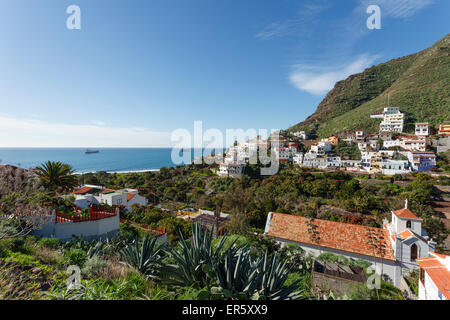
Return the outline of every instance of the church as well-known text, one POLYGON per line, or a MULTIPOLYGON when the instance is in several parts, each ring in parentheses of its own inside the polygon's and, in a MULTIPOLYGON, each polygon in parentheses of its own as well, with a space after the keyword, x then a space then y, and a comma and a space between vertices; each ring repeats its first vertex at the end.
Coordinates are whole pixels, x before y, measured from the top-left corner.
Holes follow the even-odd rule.
POLYGON ((327 252, 342 255, 348 258, 365 260, 371 263, 378 274, 387 275, 395 286, 400 287, 402 274, 419 267, 416 259, 429 257, 429 251, 434 252, 435 245, 422 228, 422 219, 418 217, 408 209, 407 200, 403 209, 391 212, 392 216, 391 222, 383 221, 383 228, 377 228, 292 215, 270 212, 266 220, 265 234, 283 244, 288 243, 295 243, 314 256, 327 252))
POLYGON ((405 202, 405 208, 392 212, 391 222, 385 221, 383 223, 383 228, 389 231, 390 239, 395 257, 402 269, 409 269, 407 270, 417 269, 419 266, 416 260, 429 257, 429 251, 434 252, 436 244, 430 239, 426 232, 422 227, 422 219, 416 216, 413 212, 408 209, 408 199, 405 202))

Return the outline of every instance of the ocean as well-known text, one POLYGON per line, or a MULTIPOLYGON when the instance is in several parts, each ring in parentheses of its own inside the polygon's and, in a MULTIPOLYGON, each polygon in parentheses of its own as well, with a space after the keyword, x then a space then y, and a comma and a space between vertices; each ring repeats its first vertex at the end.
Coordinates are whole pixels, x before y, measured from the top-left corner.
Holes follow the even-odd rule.
MULTIPOLYGON (((71 165, 77 173, 82 173, 102 171, 111 172, 129 172, 158 170, 162 167, 168 167, 175 166, 171 158, 172 148, 99 148, 99 153, 85 154, 86 149, 80 148, 0 148, 0 164, 8 164, 28 169, 36 167, 47 161, 60 161, 71 165)), ((215 150, 210 150, 204 154, 210 154, 215 150)), ((191 161, 194 156, 194 150, 191 153, 191 161)), ((189 149, 185 149, 184 152, 189 152, 189 149)))

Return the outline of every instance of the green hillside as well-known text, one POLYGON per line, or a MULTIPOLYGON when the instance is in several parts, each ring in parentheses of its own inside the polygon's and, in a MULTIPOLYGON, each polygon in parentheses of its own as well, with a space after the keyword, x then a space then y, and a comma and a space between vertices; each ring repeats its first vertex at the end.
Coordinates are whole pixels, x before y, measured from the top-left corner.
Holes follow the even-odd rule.
POLYGON ((428 121, 430 125, 435 127, 443 121, 450 120, 450 104, 449 100, 450 84, 450 34, 447 34, 444 38, 431 47, 418 53, 386 62, 370 68, 359 74, 353 75, 345 80, 338 82, 321 103, 315 113, 302 122, 288 129, 288 131, 305 130, 315 134, 320 138, 335 134, 351 132, 355 129, 361 128, 369 132, 377 132, 380 119, 370 119, 370 114, 383 109, 387 104, 387 98, 390 94, 390 105, 400 107, 401 111, 406 113, 406 132, 413 132, 415 122, 428 121))

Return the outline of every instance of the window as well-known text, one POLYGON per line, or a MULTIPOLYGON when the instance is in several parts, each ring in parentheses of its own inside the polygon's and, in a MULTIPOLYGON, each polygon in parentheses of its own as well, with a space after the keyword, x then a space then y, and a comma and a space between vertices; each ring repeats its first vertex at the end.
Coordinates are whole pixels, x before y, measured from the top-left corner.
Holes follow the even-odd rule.
POLYGON ((406 224, 406 227, 409 229, 411 229, 411 222, 409 219, 406 224))
POLYGON ((420 280, 424 286, 425 283, 425 273, 423 269, 420 269, 419 274, 420 280))
POLYGON ((416 244, 413 244, 411 247, 411 261, 417 259, 417 257, 418 249, 416 244))

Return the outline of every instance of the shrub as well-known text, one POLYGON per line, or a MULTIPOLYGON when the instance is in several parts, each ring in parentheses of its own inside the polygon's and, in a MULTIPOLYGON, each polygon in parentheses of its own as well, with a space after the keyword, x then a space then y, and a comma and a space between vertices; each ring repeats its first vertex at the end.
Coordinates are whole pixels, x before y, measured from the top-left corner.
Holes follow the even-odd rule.
POLYGON ((88 278, 92 278, 93 277, 98 276, 99 272, 100 272, 108 266, 107 262, 106 261, 101 259, 97 256, 93 256, 92 258, 86 260, 82 269, 81 268, 81 273, 88 278))
POLYGON ((51 249, 56 249, 60 246, 61 242, 59 239, 55 238, 43 238, 37 241, 38 245, 51 249))
POLYGON ((20 237, 21 238, 7 238, 0 240, 0 257, 4 257, 6 256, 8 251, 15 252, 20 252, 26 254, 27 254, 31 253, 31 249, 27 245, 26 241, 24 238, 20 237))
POLYGON ((73 248, 65 252, 64 257, 65 255, 65 262, 70 265, 76 265, 82 268, 88 257, 87 253, 81 249, 75 248, 73 248))

